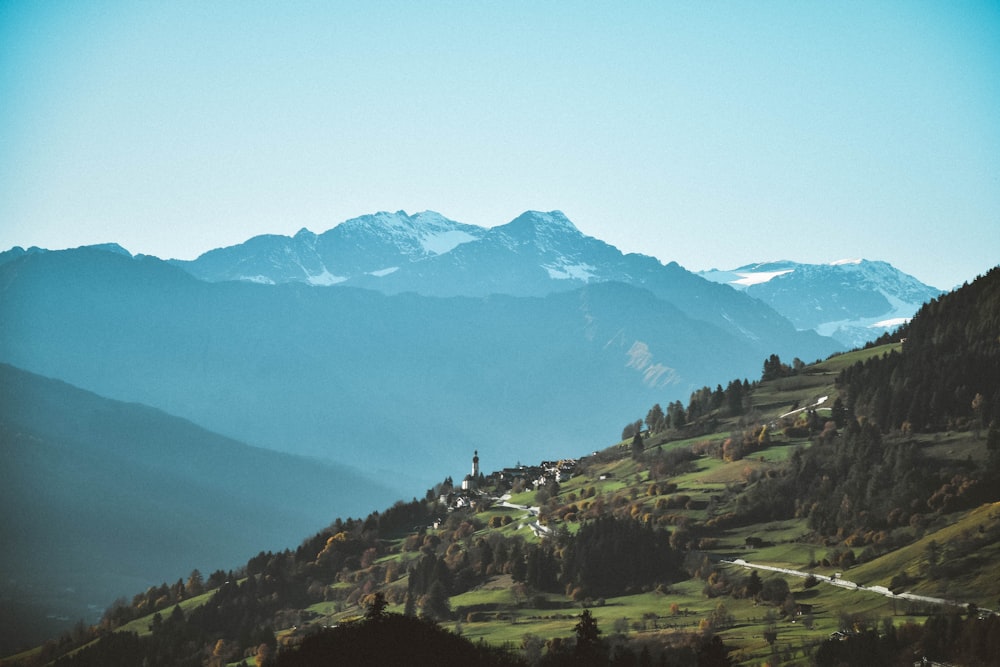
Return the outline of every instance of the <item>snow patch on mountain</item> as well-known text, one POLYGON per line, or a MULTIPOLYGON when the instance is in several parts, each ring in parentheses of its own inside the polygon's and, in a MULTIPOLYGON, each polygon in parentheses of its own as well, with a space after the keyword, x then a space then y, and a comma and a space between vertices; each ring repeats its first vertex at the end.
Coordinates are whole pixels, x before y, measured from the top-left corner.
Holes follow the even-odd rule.
POLYGON ((239 278, 239 280, 254 283, 261 284, 272 285, 276 284, 274 280, 266 276, 262 275, 255 275, 253 276, 243 276, 239 278))
POLYGON ((939 295, 939 291, 902 272, 885 262, 859 259, 843 259, 823 264, 802 264, 786 260, 748 265, 726 271, 715 269, 699 273, 703 278, 730 286, 763 301, 790 320, 801 330, 812 329, 821 335, 831 337, 848 346, 863 345, 884 332, 905 323, 926 301, 939 295))
POLYGON ((346 221, 338 226, 350 233, 384 239, 397 248, 402 254, 416 257, 441 255, 449 252, 460 245, 478 240, 486 232, 482 228, 453 221, 434 211, 424 211, 410 216, 404 210, 393 213, 383 212, 364 216, 346 221))
POLYGON ((777 271, 750 273, 735 273, 740 277, 730 282, 734 285, 748 286, 767 282, 776 277, 785 274, 790 273, 795 269, 787 269, 777 271))
POLYGON ((563 257, 559 262, 542 266, 548 273, 550 278, 558 280, 565 280, 570 279, 588 282, 596 276, 597 268, 589 264, 581 263, 571 264, 563 257))
POLYGON ((399 270, 399 266, 394 266, 383 269, 369 272, 368 274, 377 277, 383 277, 394 273, 399 270))
POLYGON ((912 318, 904 317, 898 317, 874 323, 868 327, 870 328, 887 330, 896 328, 908 322, 912 318))
POLYGON ((794 272, 797 268, 795 264, 787 261, 777 261, 746 265, 730 270, 711 269, 706 271, 697 272, 700 276, 712 282, 729 285, 735 289, 744 290, 751 286, 765 283, 777 277, 794 272))
POLYGON ((846 271, 861 270, 863 265, 870 272, 876 262, 866 262, 862 259, 842 259, 823 264, 812 265, 808 264, 801 264, 784 260, 747 265, 730 270, 721 270, 715 269, 699 272, 702 277, 714 282, 728 284, 737 289, 744 289, 769 282, 775 278, 798 271, 807 271, 814 267, 839 267, 846 271))
POLYGON ((438 232, 426 234, 418 238, 423 249, 429 254, 440 255, 449 252, 458 246, 467 243, 477 240, 478 237, 465 231, 459 230, 447 230, 438 232))
POLYGON ((322 273, 316 274, 307 274, 306 280, 310 285, 325 286, 329 286, 338 284, 344 282, 349 279, 346 277, 333 275, 324 267, 322 273))
POLYGON ((883 289, 877 289, 891 305, 891 310, 874 317, 846 319, 822 323, 814 329, 822 335, 834 337, 840 340, 853 340, 856 345, 869 341, 882 333, 893 329, 909 321, 921 305, 906 302, 883 289))

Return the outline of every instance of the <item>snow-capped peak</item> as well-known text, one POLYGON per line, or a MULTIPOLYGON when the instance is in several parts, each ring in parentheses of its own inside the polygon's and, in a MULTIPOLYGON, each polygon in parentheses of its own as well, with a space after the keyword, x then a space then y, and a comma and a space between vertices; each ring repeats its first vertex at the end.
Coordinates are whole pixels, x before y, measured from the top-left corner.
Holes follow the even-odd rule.
POLYGON ((813 329, 822 335, 831 336, 849 346, 861 345, 875 337, 878 332, 905 321, 915 313, 921 304, 938 295, 939 291, 898 270, 886 262, 860 259, 845 259, 822 264, 801 264, 787 261, 749 265, 728 271, 713 270, 701 273, 704 278, 747 291, 787 317, 800 329, 813 329))
POLYGON ((793 272, 794 268, 775 271, 747 272, 735 272, 738 278, 732 281, 732 284, 746 287, 751 285, 765 283, 776 277, 793 272))
POLYGON ((478 239, 483 234, 476 228, 459 224, 433 211, 425 211, 415 215, 411 218, 419 232, 417 236, 421 246, 428 254, 438 255, 446 253, 458 246, 478 239))
POLYGON ((527 211, 510 223, 512 226, 516 223, 525 224, 529 224, 538 228, 542 228, 559 229, 579 233, 577 228, 565 215, 562 211, 554 210, 549 212, 533 211, 527 211))
POLYGON ((401 210, 394 213, 384 212, 364 216, 346 221, 339 226, 343 229, 352 232, 359 231, 381 237, 404 252, 428 255, 438 255, 446 253, 460 245, 480 238, 485 231, 478 227, 455 222, 434 211, 424 211, 411 216, 401 210))

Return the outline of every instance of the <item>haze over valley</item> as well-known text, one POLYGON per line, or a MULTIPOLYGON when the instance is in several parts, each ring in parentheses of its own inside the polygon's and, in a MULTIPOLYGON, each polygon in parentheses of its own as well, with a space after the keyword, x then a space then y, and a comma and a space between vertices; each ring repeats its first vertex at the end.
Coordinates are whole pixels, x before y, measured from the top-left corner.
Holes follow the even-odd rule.
MULTIPOLYGON (((604 446, 642 405, 686 400, 698 389, 756 376, 768 355, 813 361, 845 348, 844 344, 790 320, 762 300, 648 256, 623 254, 609 244, 584 235, 561 213, 530 212, 490 231, 427 213, 411 216, 401 212, 351 219, 322 234, 258 237, 187 263, 134 255, 114 244, 60 251, 15 248, 0 255, 0 360, 6 363, 3 423, 12 447, 6 503, 20 519, 5 530, 20 546, 9 554, 13 591, 24 581, 51 580, 77 592, 58 601, 60 618, 207 562, 239 561, 255 548, 285 546, 334 517, 356 515, 417 495, 475 447, 506 466, 545 457, 570 457, 604 446), (26 556, 72 539, 77 560, 51 559, 44 570, 25 570, 26 556), (119 532, 157 537, 119 543, 86 537, 119 532), (173 507, 166 523, 151 521, 167 504, 173 507), (70 518, 80 511, 104 524, 70 518), (80 498, 55 492, 79 488, 80 498)), ((811 277, 788 302, 821 304, 842 319, 876 315, 869 292, 843 286, 860 266, 848 265, 847 272, 793 265, 811 277)), ((938 292, 880 262, 878 289, 899 305, 938 292)), ((858 327, 871 340, 887 329, 858 327)))
POLYGON ((1000 233, 1000 4, 689 3, 602 4, 431 3, 91 2, 0 2, 0 544, 0 664, 21 667, 302 667, 335 653, 348 663, 527 666, 630 664, 839 666, 877 655, 880 664, 979 664, 1000 651, 1000 582, 989 565, 1000 559, 1000 379, 996 351, 1000 233))

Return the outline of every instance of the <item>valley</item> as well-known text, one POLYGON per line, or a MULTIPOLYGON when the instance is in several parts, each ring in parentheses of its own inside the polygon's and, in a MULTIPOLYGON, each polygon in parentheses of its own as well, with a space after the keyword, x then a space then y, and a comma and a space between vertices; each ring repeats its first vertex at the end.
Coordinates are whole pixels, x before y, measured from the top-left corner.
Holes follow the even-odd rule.
MULTIPOLYGON (((974 503, 924 515, 882 535, 821 535, 805 515, 756 519, 744 503, 767 479, 778 479, 789 464, 815 448, 829 448, 815 431, 795 429, 815 416, 829 425, 843 396, 835 380, 844 369, 900 353, 899 342, 836 356, 778 379, 754 383, 740 416, 711 412, 679 428, 641 432, 641 450, 633 437, 559 466, 556 462, 511 466, 486 474, 489 450, 480 450, 482 474, 463 474, 461 460, 441 467, 449 475, 420 501, 400 502, 363 520, 340 520, 293 551, 261 553, 217 588, 193 597, 170 598, 143 612, 142 595, 101 622, 105 630, 165 640, 166 618, 215 628, 207 612, 221 604, 249 605, 273 634, 273 650, 291 659, 296 647, 325 636, 324 628, 362 625, 375 594, 386 600, 386 613, 427 617, 461 638, 514 652, 529 664, 555 664, 570 647, 583 609, 597 623, 607 657, 642 654, 674 664, 696 664, 720 641, 734 664, 827 664, 824 656, 882 634, 890 625, 915 641, 938 615, 975 615, 993 621, 1000 590, 992 565, 1000 555, 1000 502, 974 503), (635 522, 670 541, 646 544, 643 529, 634 534, 635 550, 660 549, 667 562, 623 587, 583 568, 565 587, 555 579, 557 563, 562 572, 600 525, 613 531, 635 522), (724 455, 727 441, 753 424, 769 424, 773 434, 753 452, 734 460, 724 455), (962 577, 935 571, 944 561, 930 555, 942 546, 963 570, 962 577), (555 481, 555 470, 571 470, 569 478, 555 481), (530 476, 508 476, 519 469, 530 476)), ((946 434, 886 434, 884 448, 915 447, 944 469, 990 458, 987 442, 968 430, 946 434)), ((38 649, 12 658, 9 664, 31 664, 52 649, 38 649)), ((239 664, 242 656, 227 648, 228 664, 239 664)), ((633 576, 610 565, 613 576, 633 576)), ((86 649, 73 664, 86 665, 86 649)), ((242 659, 251 664, 256 653, 243 653, 242 659)))
MULTIPOLYGON (((999 558, 1000 378, 995 350, 998 270, 926 304, 898 330, 849 353, 738 292, 648 258, 622 260, 650 270, 638 284, 593 281, 566 259, 547 279, 585 281, 569 290, 533 283, 543 294, 431 295, 289 281, 205 281, 166 261, 101 247, 7 254, 0 263, 1 425, 10 466, 3 490, 11 544, 5 613, 24 628, 24 596, 70 589, 49 572, 121 591, 170 570, 163 582, 92 608, 69 631, 45 642, 12 635, 5 664, 75 666, 111 664, 294 664, 315 645, 394 624, 400 632, 427 630, 460 653, 476 646, 501 664, 568 665, 584 650, 598 663, 648 659, 674 664, 838 664, 863 647, 897 657, 914 646, 938 658, 980 656, 1000 593, 991 565, 999 558), (30 553, 59 554, 37 563, 30 553)), ((576 229, 551 215, 525 214, 500 235, 507 250, 527 246, 519 265, 537 267, 558 238, 582 239, 576 229)), ((427 243, 425 259, 483 248, 469 231, 456 245, 427 243)))

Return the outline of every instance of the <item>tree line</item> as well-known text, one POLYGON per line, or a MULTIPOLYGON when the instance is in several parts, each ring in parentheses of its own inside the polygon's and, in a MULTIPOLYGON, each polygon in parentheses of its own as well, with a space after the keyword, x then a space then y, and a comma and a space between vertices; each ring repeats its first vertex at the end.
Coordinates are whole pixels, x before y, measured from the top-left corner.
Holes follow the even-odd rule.
POLYGON ((720 383, 714 390, 707 386, 692 392, 686 407, 680 400, 669 402, 665 412, 658 402, 649 409, 645 418, 626 424, 622 432, 622 440, 630 440, 637 434, 645 430, 650 434, 659 434, 671 429, 678 430, 697 423, 714 413, 722 417, 743 415, 747 411, 749 395, 757 383, 752 384, 747 380, 734 379, 728 383, 724 390, 720 383))
POLYGON ((1000 418, 1000 346, 997 341, 1000 328, 1000 266, 973 282, 929 302, 894 337, 903 341, 901 351, 859 362, 841 372, 837 384, 850 414, 875 421, 884 431, 933 432, 949 429, 985 429, 1000 418))

